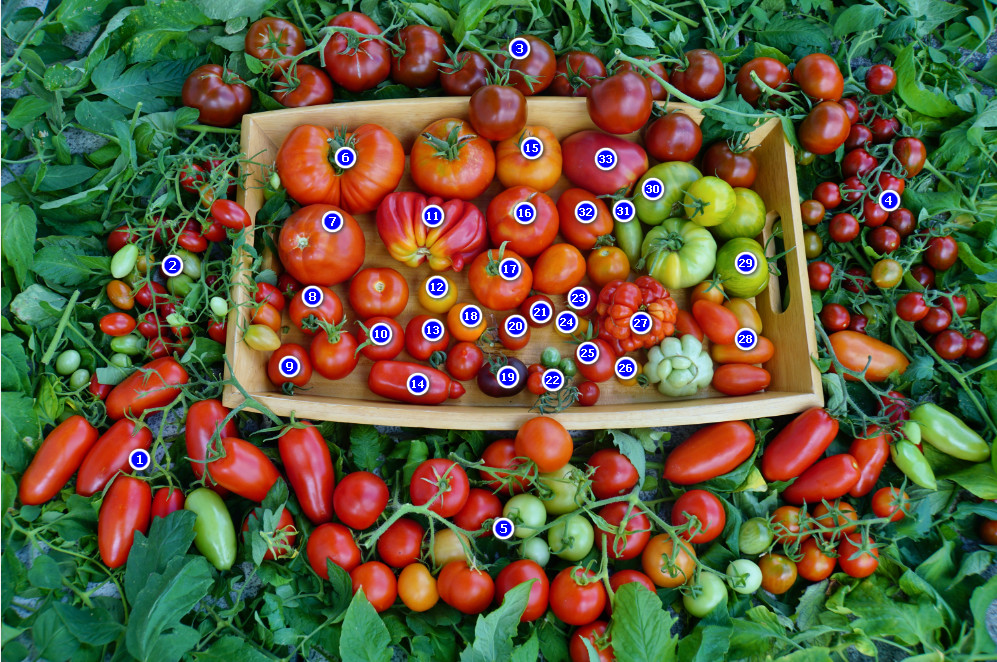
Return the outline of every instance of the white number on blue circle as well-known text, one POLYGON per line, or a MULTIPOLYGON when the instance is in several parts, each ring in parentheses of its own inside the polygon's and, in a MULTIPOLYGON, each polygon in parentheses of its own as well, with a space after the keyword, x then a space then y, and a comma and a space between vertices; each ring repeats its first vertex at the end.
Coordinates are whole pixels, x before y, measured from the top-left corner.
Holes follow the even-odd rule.
POLYGON ((899 208, 901 200, 899 195, 895 191, 888 189, 881 192, 879 196, 878 203, 884 211, 891 212, 899 208))
POLYGON ((423 323, 421 331, 425 340, 432 342, 440 340, 443 336, 445 332, 443 325, 439 320, 433 319, 429 319, 423 323))
POLYGON ((468 305, 460 310, 460 319, 464 327, 473 328, 479 325, 482 319, 482 313, 480 308, 475 305, 468 305))
POLYGON ((393 331, 390 325, 384 322, 378 322, 371 326, 369 336, 372 343, 378 346, 384 346, 391 342, 393 334, 393 331))
POLYGON ((591 299, 591 294, 587 288, 578 286, 571 289, 568 294, 567 299, 568 306, 576 310, 584 310, 590 305, 591 299))
POLYGON ((615 219, 622 223, 627 223, 634 219, 636 212, 635 208, 632 202, 628 200, 620 200, 613 204, 612 212, 615 219))
POLYGON ((523 140, 520 145, 521 152, 522 156, 528 160, 535 160, 542 156, 544 149, 543 143, 539 138, 531 136, 523 140))
POLYGON ((281 359, 279 363, 279 371, 282 376, 289 379, 296 377, 301 372, 301 363, 298 358, 291 356, 286 356, 281 359))
POLYGON ((344 219, 342 214, 334 211, 329 211, 323 217, 323 227, 327 232, 334 233, 342 229, 344 225, 344 219))
POLYGON ((447 279, 441 276, 431 276, 425 283, 426 292, 430 298, 437 299, 441 299, 447 295, 449 288, 449 283, 447 279))
POLYGON ((513 209, 513 216, 516 221, 523 225, 527 225, 533 223, 537 214, 535 204, 525 201, 523 202, 517 203, 513 209))
POLYGON ((324 298, 324 294, 318 286, 310 285, 302 290, 302 299, 305 305, 310 308, 315 308, 320 306, 323 302, 324 298))
POLYGON ((164 274, 169 277, 178 276, 183 270, 183 262, 182 258, 174 254, 169 254, 162 260, 161 268, 164 274))
POLYGON ((578 328, 579 322, 578 316, 573 311, 562 311, 555 319, 555 326, 563 333, 570 334, 575 332, 578 328))
POLYGON ((357 156, 356 152, 353 148, 346 146, 338 148, 334 155, 335 163, 341 168, 348 169, 354 166, 357 161, 357 156))
POLYGON ((585 365, 591 365, 595 363, 599 360, 600 352, 599 346, 590 340, 579 345, 576 351, 576 357, 577 361, 585 365))
POLYGON ((627 380, 633 377, 637 371, 637 364, 634 358, 628 357, 621 357, 616 361, 614 369, 616 376, 623 380, 627 380))
POLYGON ((406 384, 406 388, 411 395, 420 396, 428 392, 430 386, 430 382, 427 376, 422 373, 417 372, 410 375, 407 379, 406 384))
POLYGON ((422 211, 422 220, 424 225, 431 228, 436 228, 442 225, 445 219, 444 210, 438 205, 429 205, 422 211))
POLYGON ((735 343, 741 350, 748 351, 752 349, 757 345, 758 337, 755 331, 746 327, 738 330, 735 335, 735 343))
POLYGON ((630 319, 630 327, 633 332, 638 335, 643 335, 651 331, 653 320, 648 312, 640 311, 633 314, 630 319))
POLYGON ((613 149, 606 147, 598 149, 595 155, 595 164, 597 168, 603 171, 608 171, 613 169, 617 164, 617 154, 613 149))
POLYGON ((130 452, 128 457, 128 461, 131 468, 136 471, 141 471, 147 469, 151 462, 151 457, 149 452, 144 449, 137 449, 130 452))
POLYGON ((508 540, 513 536, 515 527, 513 522, 508 518, 500 517, 493 520, 493 534, 496 539, 503 540, 508 540))
POLYGON ((647 200, 654 201, 658 200, 664 195, 664 187, 662 181, 657 178, 650 178, 645 180, 642 186, 642 194, 647 200))
POLYGON ((516 338, 520 338, 527 333, 528 327, 526 320, 522 315, 514 314, 505 319, 504 324, 506 333, 511 337, 516 338))
POLYGON ((509 42, 508 50, 513 59, 522 59, 526 57, 530 54, 531 46, 528 40, 522 37, 516 37, 509 42))
POLYGON ((597 213, 597 207, 593 202, 583 200, 576 205, 574 211, 575 217, 577 221, 583 224, 590 224, 596 219, 597 213))
POLYGON ((563 373, 557 369, 547 369, 542 374, 542 384, 545 389, 552 392, 560 390, 565 385, 565 378, 563 373))
POLYGON ((499 273, 502 278, 507 281, 513 281, 519 278, 522 273, 522 267, 516 258, 504 258, 499 265, 499 273))
POLYGON ((550 303, 541 300, 533 303, 529 309, 529 314, 530 318, 534 323, 541 324, 548 322, 553 314, 553 309, 550 303))
POLYGON ((754 273, 758 266, 758 261, 753 253, 745 251, 736 255, 735 260, 735 268, 740 274, 749 275, 754 273))
POLYGON ((508 389, 515 388, 519 382, 520 376, 517 370, 511 366, 502 366, 496 374, 496 378, 500 385, 508 389))

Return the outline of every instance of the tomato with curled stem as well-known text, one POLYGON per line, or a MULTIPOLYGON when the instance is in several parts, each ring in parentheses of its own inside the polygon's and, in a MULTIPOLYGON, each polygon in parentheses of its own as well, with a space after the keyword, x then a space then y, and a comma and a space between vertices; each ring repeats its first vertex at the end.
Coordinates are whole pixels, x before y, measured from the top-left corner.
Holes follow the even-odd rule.
POLYGON ((420 361, 427 361, 434 352, 446 350, 450 342, 450 336, 443 322, 443 333, 437 340, 428 340, 423 333, 424 325, 431 320, 440 321, 435 318, 427 315, 417 315, 406 325, 405 334, 405 349, 414 358, 420 361))
POLYGON ((598 620, 577 628, 571 636, 568 648, 571 662, 591 662, 592 658, 588 648, 585 643, 587 640, 596 652, 598 662, 612 662, 616 659, 610 638, 607 632, 609 625, 606 621, 598 620))
POLYGON ((325 73, 317 67, 305 64, 297 64, 291 71, 281 74, 274 79, 273 97, 279 103, 288 107, 305 107, 332 103, 334 95, 331 81, 325 73))
MULTIPOLYGON (((780 92, 786 92, 790 78, 790 73, 785 64, 773 58, 765 57, 757 57, 744 64, 739 70, 735 79, 737 93, 753 106, 757 106, 763 92, 762 88, 751 78, 752 71, 767 87, 780 92)), ((784 107, 788 104, 786 100, 772 94, 767 101, 768 107, 779 108, 784 107)))
POLYGON ((410 497, 413 504, 419 506, 424 505, 432 511, 443 517, 452 517, 458 513, 467 501, 469 492, 469 481, 463 468, 453 461, 442 458, 424 460, 413 473, 410 486, 410 497))
POLYGON ((581 625, 593 622, 604 609, 607 597, 604 585, 591 570, 576 565, 562 570, 550 584, 550 606, 555 616, 568 625, 581 625))
POLYGON ((414 89, 429 87, 435 84, 439 78, 439 62, 443 62, 447 56, 443 37, 434 28, 424 25, 415 24, 406 26, 399 30, 395 38, 396 44, 402 47, 402 53, 392 52, 391 67, 391 76, 393 80, 414 89))
POLYGON ((607 72, 606 67, 598 57, 591 53, 582 51, 569 51, 557 59, 554 78, 550 87, 550 93, 559 96, 584 97, 589 95, 591 86, 606 76, 607 72))
MULTIPOLYGON (((312 335, 321 328, 316 322, 322 322, 334 325, 341 323, 344 317, 342 304, 337 294, 329 288, 324 286, 314 286, 321 294, 321 303, 314 307, 305 302, 305 290, 300 290, 292 299, 289 308, 289 316, 292 323, 308 335, 312 335)), ((309 301, 314 302, 314 293, 309 292, 309 301)))
POLYGON ((380 558, 388 565, 395 568, 402 568, 418 561, 422 551, 422 546, 425 530, 423 526, 413 519, 402 517, 389 526, 377 540, 377 552, 380 558))
POLYGON ((633 559, 641 554, 651 537, 650 519, 638 508, 626 502, 616 502, 605 506, 598 511, 598 516, 604 520, 609 526, 605 529, 602 523, 598 523, 595 532, 595 545, 600 554, 604 544, 610 559, 621 560, 633 559))
POLYGON ((671 521, 674 526, 679 527, 685 525, 695 516, 699 523, 680 535, 690 542, 697 544, 709 542, 718 537, 722 532, 726 522, 726 516, 722 502, 713 494, 704 490, 697 489, 686 492, 678 498, 672 508, 671 521))
POLYGON ((646 132, 644 142, 647 152, 660 162, 679 161, 691 161, 697 156, 702 145, 702 133, 698 125, 687 115, 681 112, 672 112, 651 122, 646 132))
POLYGON ((479 488, 471 488, 468 494, 468 498, 465 504, 453 519, 455 524, 466 531, 473 532, 475 536, 492 536, 491 528, 485 525, 503 514, 503 505, 497 496, 490 491, 479 488))
POLYGON ((800 550, 802 557, 796 561, 796 566, 799 576, 811 582, 821 581, 829 577, 834 570, 837 560, 832 556, 825 554, 815 538, 809 538, 802 543, 800 550))
POLYGON ((511 58, 507 55, 509 52, 508 43, 495 61, 497 66, 501 68, 505 66, 507 59, 510 73, 508 82, 526 96, 530 96, 542 92, 552 84, 556 71, 556 57, 552 48, 543 40, 533 35, 523 35, 517 39, 525 39, 529 45, 529 53, 524 57, 519 59, 511 58), (533 79, 528 81, 527 76, 533 79))
POLYGON ((335 380, 341 379, 353 372, 359 362, 358 351, 359 343, 351 332, 342 330, 342 324, 333 327, 331 326, 318 332, 311 341, 309 352, 313 369, 326 379, 335 380))
POLYGON ((439 77, 441 86, 446 94, 454 96, 469 96, 480 87, 486 84, 488 75, 491 70, 491 66, 486 58, 478 52, 472 51, 461 51, 440 67, 439 77))
POLYGON ((908 495, 897 488, 891 486, 881 488, 873 494, 871 506, 876 517, 885 518, 892 522, 899 521, 904 518, 910 507, 910 501, 908 495))
POLYGON ((372 473, 364 471, 357 471, 346 475, 338 483, 333 494, 333 506, 337 519, 354 530, 360 530, 368 528, 374 524, 383 512, 388 503, 389 495, 388 489, 383 479, 372 473))
MULTIPOLYGON (((878 566, 879 560, 879 552, 876 547, 872 547, 867 551, 861 551, 862 536, 855 534, 843 536, 837 548, 839 562, 843 571, 852 577, 859 578, 867 577, 874 573, 878 566)), ((868 542, 871 546, 873 541, 870 535, 868 542)))
POLYGON ((358 348, 361 354, 372 361, 390 360, 396 358, 405 347, 405 336, 403 328, 394 318, 383 316, 370 317, 361 324, 357 334, 358 348), (389 335, 385 343, 384 331, 377 331, 379 345, 370 339, 371 329, 376 325, 386 325, 389 329, 389 335))
POLYGON ((199 110, 199 121, 205 124, 221 127, 230 127, 240 120, 243 115, 248 112, 252 103, 252 91, 235 73, 217 64, 205 64, 194 70, 185 80, 181 93, 183 105, 199 110))
POLYGON ((495 171, 495 155, 491 144, 484 138, 475 133, 470 124, 455 118, 445 118, 431 123, 416 138, 410 153, 411 176, 416 185, 425 193, 447 199, 471 200, 479 196, 491 184, 495 171))
POLYGON ((303 52, 305 46, 304 39, 300 30, 296 25, 285 19, 267 16, 255 21, 249 26, 245 38, 245 53, 262 61, 266 66, 276 69, 286 69, 291 63, 291 58, 303 52))
POLYGON ((702 101, 714 98, 723 91, 725 83, 724 67, 720 58, 713 52, 703 49, 696 49, 685 53, 683 57, 684 63, 679 65, 671 74, 671 84, 681 92, 695 99, 702 101))
POLYGON ((640 74, 630 71, 620 71, 594 84, 587 98, 587 107, 590 118, 601 129, 611 134, 627 134, 640 130, 650 117, 653 101, 651 91, 647 81, 640 74))
MULTIPOLYGON (((335 83, 348 90, 355 93, 375 87, 389 76, 391 63, 388 44, 379 39, 359 38, 334 30, 332 36, 326 44, 323 55, 326 70, 335 83)), ((363 35, 380 35, 381 28, 370 18, 362 13, 350 11, 339 14, 331 19, 327 25, 334 28, 340 27, 349 28, 363 35)))
POLYGON ((691 545, 680 539, 676 542, 667 532, 655 536, 649 541, 642 554, 641 559, 643 571, 658 587, 669 588, 675 588, 692 580, 696 566, 696 553, 691 545), (674 550, 677 543, 679 547, 677 554, 674 550))

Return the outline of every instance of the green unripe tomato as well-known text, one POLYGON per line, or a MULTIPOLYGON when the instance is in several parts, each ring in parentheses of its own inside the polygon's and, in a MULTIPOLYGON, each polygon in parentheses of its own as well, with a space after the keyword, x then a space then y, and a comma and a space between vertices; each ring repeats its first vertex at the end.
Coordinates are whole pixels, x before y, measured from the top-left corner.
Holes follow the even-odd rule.
POLYGON ((135 267, 139 254, 139 248, 134 244, 126 244, 114 254, 111 260, 110 267, 111 274, 113 278, 120 279, 129 275, 135 267))
POLYGON ((521 553, 524 558, 531 560, 535 562, 542 567, 546 566, 550 558, 550 549, 546 541, 540 537, 535 537, 523 542, 521 548, 521 553))
POLYGON ((741 552, 747 554, 754 555, 763 553, 771 545, 772 539, 772 533, 768 523, 764 518, 758 517, 754 517, 744 522, 741 526, 739 532, 738 544, 741 552))
POLYGON ((514 535, 519 538, 527 538, 537 533, 537 528, 544 526, 547 512, 544 507, 544 503, 537 497, 529 494, 520 494, 514 496, 507 501, 503 509, 503 516, 513 521, 514 525, 514 535))
POLYGON ((132 333, 127 335, 115 337, 111 339, 110 346, 113 351, 131 356, 139 355, 145 348, 145 340, 142 336, 132 333))
POLYGON ((564 560, 573 561, 578 561, 585 557, 592 548, 594 540, 594 531, 593 526, 587 518, 580 515, 571 515, 558 521, 548 532, 548 540, 551 552, 564 560))
POLYGON ((183 262, 183 273, 195 280, 200 278, 202 269, 201 258, 193 253, 183 249, 178 249, 174 253, 181 258, 183 262))
POLYGON ((547 368, 557 368, 561 360, 560 352, 555 347, 548 347, 543 350, 540 361, 543 366, 547 368))
POLYGON ((761 584, 762 578, 762 574, 758 565, 753 561, 746 559, 737 559, 729 564, 726 571, 728 584, 730 585, 731 589, 740 594, 751 594, 758 590, 761 584))
POLYGON ((69 382, 69 387, 75 390, 82 388, 88 384, 91 376, 89 371, 83 368, 79 368, 70 375, 69 382))
POLYGON ((574 360, 570 357, 566 357, 561 359, 557 367, 569 379, 573 377, 577 374, 577 366, 574 360))
POLYGON ((683 595, 683 603, 687 611, 694 616, 701 618, 706 616, 721 604, 726 602, 727 596, 727 589, 722 579, 712 572, 702 571, 699 576, 699 581, 690 587, 690 592, 683 595))
POLYGON ((167 290, 172 294, 176 296, 183 297, 187 296, 191 291, 195 282, 187 273, 182 273, 178 276, 167 278, 167 290))
POLYGON ((132 359, 127 355, 119 352, 111 355, 108 360, 111 365, 123 368, 127 368, 132 366, 132 359))
POLYGON ((76 349, 70 349, 60 353, 56 360, 55 368, 57 373, 61 375, 70 375, 80 367, 82 359, 81 355, 76 349))
POLYGON ((187 496, 184 509, 195 513, 197 517, 194 526, 195 537, 193 542, 197 548, 217 570, 227 570, 232 567, 236 554, 236 536, 231 516, 220 496, 208 488, 197 488, 187 496))
POLYGON ((584 476, 578 469, 569 463, 557 471, 539 474, 539 481, 543 488, 550 491, 549 495, 543 493, 543 504, 548 514, 559 515, 569 513, 579 508, 581 498, 580 494, 584 476))
POLYGON ((216 296, 210 298, 209 305, 211 310, 214 315, 220 318, 222 318, 226 316, 229 310, 228 302, 220 297, 216 296))

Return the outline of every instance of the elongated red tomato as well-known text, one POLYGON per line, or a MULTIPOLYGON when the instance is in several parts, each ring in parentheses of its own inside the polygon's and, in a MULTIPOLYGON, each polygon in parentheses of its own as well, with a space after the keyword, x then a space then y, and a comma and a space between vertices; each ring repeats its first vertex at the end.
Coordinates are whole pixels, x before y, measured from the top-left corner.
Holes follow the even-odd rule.
POLYGON ((120 420, 127 414, 139 418, 147 409, 163 407, 173 401, 180 393, 180 386, 188 382, 189 376, 185 369, 174 359, 169 356, 151 361, 118 384, 108 396, 105 402, 108 415, 112 420, 120 420))
POLYGON ((182 490, 175 488, 168 488, 164 487, 157 490, 152 498, 151 517, 165 517, 174 512, 183 509, 185 502, 185 496, 182 490))
POLYGON ((225 455, 208 463, 208 468, 213 478, 222 486, 236 494, 257 502, 262 502, 269 490, 280 477, 280 473, 272 462, 258 447, 247 441, 234 437, 224 437, 221 442, 225 455))
POLYGON ((668 481, 682 485, 689 485, 706 481, 730 472, 750 457, 755 447, 755 434, 747 424, 741 421, 729 421, 715 424, 699 430, 688 439, 672 450, 666 459, 663 476, 668 481))
MULTIPOLYGON (((195 476, 199 479, 203 478, 207 450, 212 437, 217 430, 219 440, 224 437, 234 437, 239 434, 234 419, 230 419, 224 426, 220 425, 230 411, 218 399, 209 399, 192 403, 188 409, 185 431, 185 443, 188 457, 195 476)), ((210 478, 204 483, 223 497, 228 494, 228 490, 214 483, 210 478)))
MULTIPOLYGON (((859 372, 865 371, 866 379, 873 382, 880 382, 885 380, 895 371, 902 375, 910 363, 904 354, 895 348, 866 334, 848 330, 832 333, 829 338, 835 357, 848 370, 859 372)), ((844 379, 855 382, 856 377, 846 374, 844 379)))
POLYGON ((692 312, 694 317, 706 336, 713 343, 724 345, 733 343, 739 326, 736 315, 728 309, 714 302, 705 300, 698 300, 693 303, 692 312))
POLYGON ((101 505, 98 520, 98 546, 102 561, 111 569, 124 565, 131 549, 136 531, 147 533, 149 527, 152 497, 150 485, 142 480, 129 476, 118 476, 111 485, 101 505))
POLYGON ((335 474, 329 449, 316 427, 308 421, 297 421, 305 427, 289 427, 278 441, 278 449, 289 482, 306 516, 316 525, 331 521, 333 512, 333 496, 335 484, 335 474))
POLYGON ((148 427, 126 419, 115 423, 101 436, 89 451, 79 469, 76 491, 82 496, 90 496, 102 490, 119 471, 127 471, 129 467, 128 458, 131 452, 137 449, 149 450, 152 440, 152 434, 148 427))
POLYGON ((854 497, 864 496, 870 492, 876 483, 889 455, 889 435, 881 430, 878 426, 872 425, 865 430, 864 435, 853 440, 849 448, 849 454, 855 459, 860 471, 859 479, 848 493, 854 497))
POLYGON ((719 366, 715 371, 712 383, 713 387, 722 393, 733 396, 745 395, 759 391, 768 387, 771 379, 770 373, 763 368, 752 365, 740 364, 728 364, 719 366))
POLYGON ((821 456, 834 439, 838 431, 839 423, 823 408, 812 408, 802 413, 781 431, 766 447, 762 459, 761 470, 767 481, 785 481, 800 475, 821 456))
POLYGON ((830 501, 842 496, 852 489, 859 479, 860 472, 855 458, 847 454, 839 454, 821 460, 803 472, 782 494, 783 499, 795 505, 808 504, 817 504, 824 500, 830 501))
POLYGON ((79 467, 90 450, 97 441, 99 433, 83 416, 74 415, 64 421, 51 431, 42 443, 21 479, 19 487, 19 498, 24 505, 39 505, 48 501, 58 494, 79 467))

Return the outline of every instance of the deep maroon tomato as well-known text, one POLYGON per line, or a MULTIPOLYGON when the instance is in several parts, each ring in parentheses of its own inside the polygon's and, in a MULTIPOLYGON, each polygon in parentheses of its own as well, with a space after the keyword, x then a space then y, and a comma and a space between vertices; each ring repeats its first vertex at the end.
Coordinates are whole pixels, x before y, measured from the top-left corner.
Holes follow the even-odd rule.
POLYGON ((822 221, 826 211, 824 206, 818 200, 807 200, 801 203, 801 217, 805 225, 812 227, 816 226, 822 221))
POLYGON ((597 524, 595 531, 595 548, 600 554, 604 544, 610 559, 619 560, 627 560, 635 558, 642 553, 650 539, 650 520, 641 510, 627 502, 617 502, 606 505, 597 514, 610 526, 604 529, 601 523, 597 524))
POLYGON ((932 340, 932 345, 935 351, 941 358, 952 361, 960 359, 966 353, 967 343, 966 338, 960 333, 952 329, 946 329, 937 334, 932 340))
POLYGON ((894 252, 900 246, 901 237, 898 231, 886 224, 872 229, 867 238, 869 244, 878 254, 886 254, 894 252))
POLYGON ((884 95, 893 90, 897 82, 897 76, 893 68, 888 65, 882 64, 878 64, 872 66, 867 72, 865 80, 867 89, 874 95, 884 95))
POLYGON ((334 97, 332 83, 326 73, 320 68, 305 64, 298 64, 288 75, 283 72, 274 79, 273 97, 279 103, 288 107, 305 107, 332 103, 334 97))
POLYGON ((905 321, 912 322, 920 321, 928 314, 929 308, 925 302, 921 293, 915 292, 909 292, 898 299, 896 306, 896 313, 899 318, 905 321))
MULTIPOLYGON (((361 39, 358 44, 355 37, 348 37, 345 33, 336 31, 326 45, 324 51, 325 69, 335 83, 348 90, 355 93, 375 87, 387 78, 390 72, 391 65, 388 45, 382 41, 374 39, 361 39), (352 49, 351 42, 356 45, 352 49)), ((370 18, 362 13, 350 11, 339 14, 329 21, 328 26, 350 28, 364 35, 380 35, 381 28, 370 18)))
POLYGON ((834 209, 841 204, 842 200, 841 193, 839 186, 832 182, 822 182, 816 186, 813 192, 812 197, 823 205, 826 210, 830 210, 834 209))
POLYGON ((303 52, 305 48, 304 38, 300 30, 296 25, 285 19, 267 16, 252 23, 247 31, 244 44, 246 53, 262 61, 266 66, 276 69, 286 69, 291 63, 291 58, 303 52))
POLYGON ((863 195, 867 188, 858 177, 849 177, 844 180, 841 185, 842 196, 845 201, 851 203, 858 201, 863 195))
POLYGON ((414 505, 423 505, 443 517, 451 517, 458 513, 468 500, 469 482, 464 469, 454 462, 443 458, 424 460, 415 470, 411 478, 410 497, 414 505))
MULTIPOLYGON (((643 76, 647 82, 651 90, 653 100, 664 100, 668 98, 668 92, 658 80, 647 74, 636 66, 629 62, 621 62, 616 69, 616 73, 627 71, 633 71, 643 76)), ((667 82, 669 79, 663 64, 655 61, 651 56, 645 55, 638 55, 635 59, 645 62, 651 71, 662 79, 667 82)))
POLYGON ((726 141, 720 141, 711 145, 704 153, 702 164, 702 174, 708 176, 716 176, 723 180, 733 187, 751 188, 754 183, 758 173, 758 162, 752 150, 733 151, 726 141))
POLYGON ((641 129, 650 117, 653 102, 650 87, 645 79, 637 73, 630 71, 623 71, 608 77, 594 84, 587 99, 587 107, 590 118, 602 130, 612 134, 628 134, 641 129))
POLYGON ((579 393, 578 404, 582 406, 592 406, 596 404, 600 396, 600 390, 598 384, 592 381, 583 381, 577 385, 579 393))
POLYGON ((870 145, 873 139, 873 133, 868 127, 862 124, 852 124, 847 138, 844 144, 846 150, 852 150, 870 145))
POLYGON ((552 84, 556 69, 556 57, 552 48, 543 40, 533 35, 522 35, 519 39, 525 39, 529 45, 529 52, 525 57, 518 59, 508 57, 509 49, 507 43, 503 53, 496 58, 495 63, 499 68, 506 66, 507 60, 510 73, 508 83, 519 90, 525 97, 540 93, 552 84), (534 77, 534 81, 528 81, 523 75, 534 77))
POLYGON ((380 558, 388 565, 395 568, 402 568, 417 561, 421 554, 425 529, 415 520, 403 517, 397 520, 388 527, 377 541, 377 552, 380 558))
POLYGON ((681 112, 672 112, 652 122, 646 131, 644 143, 648 153, 660 162, 679 161, 691 161, 697 156, 702 145, 702 133, 698 125, 687 115, 681 112))
POLYGON ((547 610, 550 590, 549 581, 542 567, 532 560, 523 559, 514 561, 501 570, 495 579, 495 603, 500 605, 506 593, 520 584, 535 580, 531 586, 529 599, 525 610, 520 619, 521 622, 532 622, 543 616, 547 610))
POLYGON ((828 331, 838 331, 847 329, 849 325, 851 317, 848 311, 843 305, 834 303, 824 305, 819 315, 823 327, 828 331))
POLYGON ((844 80, 837 63, 829 56, 820 52, 802 57, 797 63, 793 73, 793 79, 807 96, 823 101, 838 101, 842 96, 844 85, 844 80))
POLYGON ((955 239, 950 236, 941 236, 937 237, 933 237, 928 241, 925 253, 925 260, 935 271, 946 270, 952 267, 958 256, 958 247, 955 239))
POLYGON ((502 516, 502 503, 497 496, 487 489, 473 488, 469 491, 466 503, 453 518, 454 523, 461 528, 476 535, 491 536, 491 526, 485 526, 486 523, 502 516))
POLYGON ((913 177, 920 173, 924 166, 927 156, 926 148, 921 140, 911 137, 904 137, 895 142, 893 148, 893 152, 906 172, 908 178, 913 177))
POLYGON ((476 90, 469 101, 469 120, 475 131, 488 140, 501 141, 514 136, 521 132, 526 123, 527 115, 527 106, 525 97, 516 87, 500 85, 485 85, 476 90))
POLYGON ((859 267, 852 267, 845 270, 846 277, 844 280, 844 286, 846 290, 856 293, 860 290, 867 293, 871 287, 870 281, 867 272, 863 269, 859 267))
POLYGON ((414 89, 432 86, 439 80, 439 62, 443 62, 447 56, 443 37, 434 28, 424 25, 414 24, 401 28, 395 38, 395 42, 404 49, 400 55, 396 52, 392 52, 391 69, 391 76, 393 80, 414 89))
POLYGON ((910 269, 910 273, 923 288, 928 289, 934 287, 935 281, 935 271, 926 265, 915 265, 910 269))
POLYGON ((951 322, 952 317, 948 310, 940 306, 935 307, 930 307, 927 314, 918 322, 919 327, 928 334, 935 334, 947 329, 951 322))
POLYGON ((959 295, 957 294, 953 295, 949 292, 944 293, 951 296, 941 297, 941 305, 954 316, 965 316, 968 306, 968 301, 965 296, 959 295))
POLYGON ((878 164, 878 160, 872 156, 863 148, 857 148, 846 153, 841 164, 842 173, 845 178, 856 176, 861 177, 875 169, 878 164))
POLYGON ((207 331, 210 338, 222 344, 225 344, 227 333, 227 326, 225 322, 216 320, 209 323, 207 331))
POLYGON ((798 136, 801 146, 808 151, 818 155, 830 154, 843 144, 847 138, 850 130, 850 123, 844 109, 838 104, 832 101, 823 101, 814 107, 798 127, 798 136))
POLYGON ((811 289, 817 291, 824 291, 829 288, 834 268, 828 263, 824 261, 816 261, 808 264, 807 268, 809 284, 811 289))
POLYGON ((894 118, 883 118, 877 117, 872 120, 871 126, 874 142, 877 144, 885 143, 893 140, 900 127, 899 121, 894 118))
MULTIPOLYGON (((780 61, 768 57, 756 57, 742 66, 738 72, 735 79, 737 93, 753 106, 757 106, 763 90, 752 80, 750 75, 753 71, 759 79, 769 87, 781 92, 787 91, 790 75, 788 68, 780 61)), ((785 107, 788 102, 780 97, 773 95, 767 101, 766 106, 777 108, 785 107)))
POLYGON ((592 85, 606 76, 607 72, 605 66, 599 58, 592 53, 581 51, 571 51, 561 56, 557 60, 554 79, 550 87, 550 93, 559 96, 571 96, 575 97, 588 96, 592 85))
POLYGON ((711 51, 703 49, 695 49, 684 54, 683 58, 688 64, 675 69, 671 75, 671 84, 681 92, 697 100, 708 100, 720 95, 724 88, 725 82, 724 68, 721 59, 711 51))
POLYGON ((973 359, 979 359, 986 355, 990 345, 989 338, 980 330, 973 330, 967 337, 967 344, 965 354, 966 358, 973 359))
POLYGON ((622 495, 631 491, 638 481, 639 476, 635 467, 626 456, 613 449, 602 449, 592 454, 586 463, 595 470, 591 478, 593 495, 600 500, 622 495))
POLYGON ((698 524, 681 535, 687 540, 695 544, 710 542, 719 536, 723 531, 726 521, 726 516, 722 502, 715 495, 705 490, 698 489, 688 491, 679 497, 673 506, 671 516, 671 523, 675 526, 683 526, 694 517, 698 520, 698 524))
POLYGON ((491 67, 487 59, 478 52, 470 51, 461 51, 440 68, 440 84, 446 94, 454 96, 470 96, 479 88, 486 84, 491 67))
POLYGON ((860 110, 857 101, 852 97, 847 97, 840 100, 839 102, 845 110, 851 123, 855 124, 860 122, 860 110))
POLYGON ((858 333, 865 334, 868 323, 868 320, 866 316, 861 314, 857 314, 852 316, 847 329, 858 333))
POLYGON ((252 91, 235 73, 216 64, 206 64, 195 69, 186 79, 182 89, 182 101, 185 106, 196 108, 199 112, 199 121, 205 124, 222 127, 232 127, 249 110, 252 102, 252 91))
POLYGON ((846 212, 834 215, 830 220, 829 227, 829 234, 832 240, 839 243, 846 243, 851 241, 857 237, 860 230, 860 226, 857 220, 852 214, 846 212))
POLYGON ((372 473, 364 471, 359 471, 348 474, 340 480, 333 494, 333 505, 336 516, 342 523, 356 530, 366 529, 374 524, 383 512, 388 502, 389 492, 384 480, 372 473))

